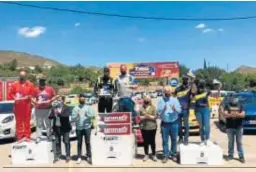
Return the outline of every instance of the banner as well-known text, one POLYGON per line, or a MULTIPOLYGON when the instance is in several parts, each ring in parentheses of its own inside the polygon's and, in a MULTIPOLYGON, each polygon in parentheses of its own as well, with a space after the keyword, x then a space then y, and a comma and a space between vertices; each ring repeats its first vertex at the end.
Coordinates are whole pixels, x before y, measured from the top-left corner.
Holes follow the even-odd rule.
MULTIPOLYGON (((134 76, 136 78, 168 78, 178 78, 179 76, 179 66, 178 62, 157 62, 155 63, 129 63, 125 65, 127 65, 127 69, 130 75, 134 76)), ((107 65, 110 69, 110 73, 111 77, 116 78, 119 74, 120 76, 120 67, 121 63, 113 63, 107 65)))
POLYGON ((3 95, 4 97, 3 93, 4 93, 3 87, 3 83, 0 79, 0 101, 3 101, 3 95))
POLYGON ((6 81, 6 94, 7 100, 13 100, 13 98, 9 96, 9 94, 11 87, 12 83, 16 81, 13 80, 8 80, 10 81, 6 81))

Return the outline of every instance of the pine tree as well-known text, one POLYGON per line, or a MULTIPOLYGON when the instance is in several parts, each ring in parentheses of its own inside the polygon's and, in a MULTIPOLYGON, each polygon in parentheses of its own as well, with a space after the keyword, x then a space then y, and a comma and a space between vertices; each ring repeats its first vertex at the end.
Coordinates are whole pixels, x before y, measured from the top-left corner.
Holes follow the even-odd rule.
POLYGON ((207 64, 205 58, 204 60, 204 69, 208 68, 207 67, 207 64))

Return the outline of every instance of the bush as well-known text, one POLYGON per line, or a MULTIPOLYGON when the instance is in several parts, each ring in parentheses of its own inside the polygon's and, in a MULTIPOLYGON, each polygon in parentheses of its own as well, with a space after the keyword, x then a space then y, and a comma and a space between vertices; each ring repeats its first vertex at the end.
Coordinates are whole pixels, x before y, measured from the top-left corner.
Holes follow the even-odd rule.
POLYGON ((73 88, 70 93, 73 94, 78 94, 87 93, 91 93, 92 91, 88 89, 83 89, 82 87, 78 86, 77 86, 73 88))

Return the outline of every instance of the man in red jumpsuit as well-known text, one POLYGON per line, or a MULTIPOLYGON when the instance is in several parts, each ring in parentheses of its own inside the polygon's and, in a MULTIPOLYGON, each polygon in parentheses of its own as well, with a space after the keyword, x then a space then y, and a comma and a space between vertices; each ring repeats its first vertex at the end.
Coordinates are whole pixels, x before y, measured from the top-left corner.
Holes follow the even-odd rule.
POLYGON ((11 86, 10 93, 9 91, 9 96, 13 98, 15 100, 14 107, 14 112, 16 120, 16 133, 17 141, 20 141, 24 139, 26 141, 30 141, 31 129, 30 130, 31 110, 31 99, 34 87, 34 86, 31 82, 27 80, 27 75, 25 70, 21 70, 19 74, 19 80, 14 82, 11 86))

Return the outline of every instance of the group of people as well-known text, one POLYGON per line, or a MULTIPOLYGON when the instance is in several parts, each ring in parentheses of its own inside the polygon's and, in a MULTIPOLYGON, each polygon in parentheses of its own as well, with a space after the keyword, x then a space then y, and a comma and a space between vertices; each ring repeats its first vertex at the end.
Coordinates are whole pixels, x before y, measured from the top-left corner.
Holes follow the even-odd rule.
MULTIPOLYGON (((77 163, 81 163, 83 137, 84 138, 86 147, 86 156, 89 163, 92 157, 90 138, 92 128, 94 127, 92 122, 96 115, 91 106, 87 105, 85 95, 79 94, 79 104, 70 112, 69 108, 65 105, 65 96, 57 96, 53 88, 46 85, 46 77, 42 75, 38 77, 38 86, 36 87, 26 79, 26 73, 23 69, 20 73, 19 80, 13 83, 9 94, 15 99, 14 111, 16 119, 16 133, 18 141, 30 141, 30 132, 31 104, 35 107, 36 122, 37 124, 36 141, 39 142, 42 137, 42 131, 45 125, 48 130, 46 136, 53 136, 54 150, 54 163, 59 160, 61 153, 61 137, 63 137, 66 153, 66 162, 70 161, 70 140, 69 136, 71 129, 70 119, 75 120, 77 139, 77 163)), ((142 135, 145 154, 144 161, 149 160, 149 147, 151 147, 152 153, 152 160, 157 162, 156 153, 156 145, 155 140, 157 128, 157 117, 160 116, 161 122, 160 126, 161 130, 164 156, 162 162, 166 163, 169 158, 174 159, 177 157, 177 148, 178 142, 188 145, 189 141, 189 109, 193 104, 200 129, 200 137, 203 144, 210 145, 210 111, 208 103, 208 96, 218 96, 210 93, 206 88, 206 83, 202 80, 196 80, 194 76, 189 73, 182 77, 182 85, 175 89, 168 86, 164 88, 164 95, 159 101, 156 108, 152 103, 151 98, 145 95, 143 104, 136 115, 139 117, 139 123, 142 135), (171 139, 171 147, 169 151, 169 136, 171 139)), ((130 101, 125 101, 127 96, 120 92, 120 84, 128 88, 134 88, 133 82, 134 78, 128 74, 126 65, 121 65, 120 70, 120 76, 116 79, 111 78, 109 68, 104 68, 104 75, 99 77, 95 85, 94 90, 95 94, 99 96, 98 113, 111 113, 113 108, 113 99, 115 95, 122 97, 124 101, 119 105, 120 107, 129 105, 130 101)), ((242 122, 245 115, 242 107, 236 98, 232 98, 228 106, 223 109, 227 123, 227 129, 229 144, 228 143, 229 153, 227 160, 233 159, 234 149, 234 139, 236 136, 240 161, 245 162, 242 146, 242 122)), ((127 109, 123 108, 124 112, 127 109)))
POLYGON ((46 129, 47 135, 47 140, 53 140, 54 156, 54 164, 58 161, 61 155, 61 139, 63 138, 66 154, 66 161, 69 162, 71 158, 70 153, 71 146, 70 145, 70 132, 72 128, 70 120, 75 120, 77 139, 78 140, 77 145, 77 162, 80 163, 82 156, 82 149, 83 137, 85 140, 88 163, 91 162, 91 147, 90 140, 91 130, 93 126, 92 123, 95 114, 91 106, 86 105, 86 98, 84 94, 79 95, 79 103, 71 112, 69 107, 65 103, 65 96, 58 96, 51 86, 46 85, 47 76, 41 75, 38 76, 38 86, 35 86, 28 80, 26 71, 21 70, 19 74, 19 80, 14 82, 11 87, 9 94, 15 100, 14 107, 14 112, 16 120, 16 133, 17 141, 20 142, 24 141, 29 142, 31 141, 30 135, 31 135, 30 123, 32 106, 34 105, 36 121, 36 144, 43 140, 42 131, 46 129))

